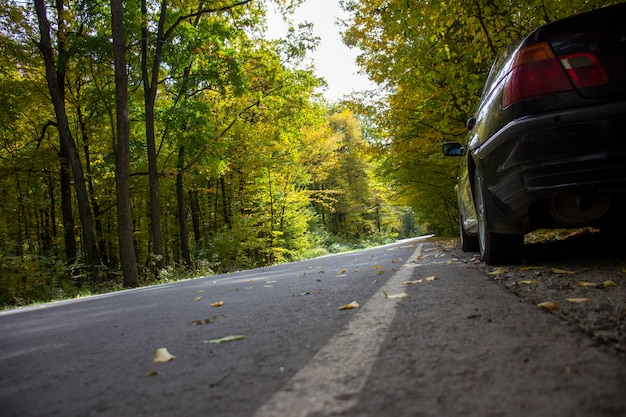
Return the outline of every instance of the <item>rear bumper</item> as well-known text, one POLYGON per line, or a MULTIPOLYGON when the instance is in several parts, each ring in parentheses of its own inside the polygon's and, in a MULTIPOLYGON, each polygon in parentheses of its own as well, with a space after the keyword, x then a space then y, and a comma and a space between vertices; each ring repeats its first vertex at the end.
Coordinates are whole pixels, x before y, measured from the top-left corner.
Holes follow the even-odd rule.
POLYGON ((480 146, 472 151, 479 172, 490 193, 493 204, 500 214, 491 226, 494 231, 524 233, 528 230, 528 209, 534 202, 553 197, 564 189, 584 189, 614 192, 626 192, 626 101, 596 106, 592 106, 522 118, 511 122, 480 146))

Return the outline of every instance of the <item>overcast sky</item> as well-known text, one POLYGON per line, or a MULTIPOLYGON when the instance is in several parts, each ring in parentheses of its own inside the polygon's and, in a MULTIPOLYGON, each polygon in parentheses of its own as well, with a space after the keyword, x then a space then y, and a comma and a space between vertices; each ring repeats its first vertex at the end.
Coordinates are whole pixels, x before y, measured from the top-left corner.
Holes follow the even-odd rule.
MULTIPOLYGON (((321 37, 321 42, 317 49, 311 56, 315 63, 317 74, 328 82, 328 89, 325 93, 325 97, 329 100, 334 101, 354 91, 361 91, 374 88, 366 76, 357 74, 358 68, 355 62, 358 52, 347 47, 341 42, 340 27, 336 25, 337 18, 346 17, 339 5, 338 0, 306 0, 304 4, 298 9, 294 17, 295 24, 306 21, 313 23, 315 35, 321 37)), ((269 35, 273 38, 281 37, 287 30, 281 23, 280 19, 270 19, 269 24, 269 35)), ((273 9, 270 5, 269 12, 273 9)))

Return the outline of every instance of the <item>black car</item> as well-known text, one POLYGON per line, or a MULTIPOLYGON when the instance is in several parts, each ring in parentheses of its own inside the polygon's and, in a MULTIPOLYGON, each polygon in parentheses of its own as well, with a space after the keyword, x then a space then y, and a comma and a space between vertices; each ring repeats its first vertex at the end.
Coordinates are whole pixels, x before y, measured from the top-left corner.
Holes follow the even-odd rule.
POLYGON ((475 114, 466 124, 469 131, 467 145, 449 141, 443 145, 443 154, 463 158, 456 188, 462 249, 466 251, 480 251, 483 260, 488 264, 519 263, 526 233, 542 228, 561 228, 596 227, 608 231, 626 231, 626 2, 553 22, 536 29, 523 40, 512 45, 502 52, 492 67, 475 114))

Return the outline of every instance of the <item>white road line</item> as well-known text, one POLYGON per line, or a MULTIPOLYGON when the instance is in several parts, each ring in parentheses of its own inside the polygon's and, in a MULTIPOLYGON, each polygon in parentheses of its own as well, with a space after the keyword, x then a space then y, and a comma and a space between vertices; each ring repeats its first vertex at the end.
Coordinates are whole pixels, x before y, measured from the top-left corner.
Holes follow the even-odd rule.
POLYGON ((359 395, 375 362, 390 325, 394 318, 399 298, 386 298, 383 293, 394 294, 403 291, 401 282, 409 280, 415 266, 411 261, 419 257, 424 245, 420 243, 407 262, 390 279, 359 311, 349 323, 346 329, 336 335, 290 380, 284 390, 276 393, 255 413, 253 417, 292 417, 314 415, 329 415, 347 410, 356 404, 359 395))

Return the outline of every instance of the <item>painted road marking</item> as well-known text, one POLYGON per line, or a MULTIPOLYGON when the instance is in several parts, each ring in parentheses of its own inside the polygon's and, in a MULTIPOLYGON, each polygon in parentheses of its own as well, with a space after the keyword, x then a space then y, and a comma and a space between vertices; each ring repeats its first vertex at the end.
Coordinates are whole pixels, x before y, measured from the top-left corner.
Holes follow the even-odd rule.
POLYGON ((336 335, 295 375, 291 379, 284 390, 276 393, 255 413, 253 417, 272 417, 287 416, 292 417, 312 415, 329 415, 342 412, 354 406, 376 360, 389 328, 395 316, 398 298, 385 298, 384 293, 393 294, 403 291, 401 282, 410 280, 416 264, 410 262, 421 255, 423 244, 420 243, 404 266, 390 278, 388 282, 361 307, 359 311, 349 323, 346 329, 336 335))

